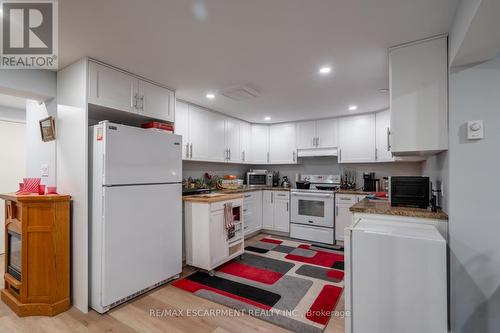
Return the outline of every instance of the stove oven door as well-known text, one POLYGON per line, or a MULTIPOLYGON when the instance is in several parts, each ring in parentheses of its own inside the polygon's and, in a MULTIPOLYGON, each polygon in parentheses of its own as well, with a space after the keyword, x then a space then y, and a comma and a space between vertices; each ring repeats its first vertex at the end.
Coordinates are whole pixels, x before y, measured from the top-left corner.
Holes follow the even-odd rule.
POLYGON ((334 195, 331 193, 321 193, 299 192, 291 192, 291 222, 308 225, 333 228, 334 224, 334 195))

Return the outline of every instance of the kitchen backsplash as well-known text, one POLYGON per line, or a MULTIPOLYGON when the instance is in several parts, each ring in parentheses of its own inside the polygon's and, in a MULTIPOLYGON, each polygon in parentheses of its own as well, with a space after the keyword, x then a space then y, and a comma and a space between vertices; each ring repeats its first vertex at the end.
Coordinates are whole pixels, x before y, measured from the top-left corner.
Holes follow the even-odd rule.
POLYGON ((345 169, 355 170, 357 177, 356 183, 359 188, 363 185, 363 172, 375 172, 377 178, 381 178, 385 176, 405 175, 414 176, 419 176, 422 172, 422 164, 417 162, 370 163, 362 164, 337 164, 337 157, 314 157, 310 158, 299 158, 299 164, 293 165, 248 165, 217 163, 183 161, 183 178, 201 178, 205 172, 221 176, 228 174, 232 174, 244 178, 244 177, 249 168, 260 169, 266 169, 272 171, 279 171, 280 177, 287 176, 292 182, 292 186, 294 186, 296 174, 342 174, 345 169))

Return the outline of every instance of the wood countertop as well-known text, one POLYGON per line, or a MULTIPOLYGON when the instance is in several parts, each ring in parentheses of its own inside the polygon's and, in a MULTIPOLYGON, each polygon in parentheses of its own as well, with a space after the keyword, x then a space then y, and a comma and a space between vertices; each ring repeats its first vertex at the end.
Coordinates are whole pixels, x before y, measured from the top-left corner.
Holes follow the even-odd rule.
POLYGON ((233 193, 231 194, 216 192, 212 193, 203 194, 184 196, 183 199, 184 202, 207 203, 211 203, 224 201, 237 199, 241 199, 244 195, 241 193, 233 193))
POLYGON ((8 201, 24 202, 47 201, 66 201, 71 199, 70 195, 51 194, 49 195, 40 195, 35 193, 31 194, 18 195, 15 193, 9 193, 5 194, 0 194, 0 199, 8 201))
POLYGON ((387 200, 376 200, 364 199, 358 203, 357 203, 350 207, 350 211, 354 213, 379 214, 384 215, 390 215, 408 217, 422 218, 442 220, 447 221, 449 216, 444 212, 440 210, 436 212, 432 212, 431 210, 418 208, 400 207, 392 207, 387 200))

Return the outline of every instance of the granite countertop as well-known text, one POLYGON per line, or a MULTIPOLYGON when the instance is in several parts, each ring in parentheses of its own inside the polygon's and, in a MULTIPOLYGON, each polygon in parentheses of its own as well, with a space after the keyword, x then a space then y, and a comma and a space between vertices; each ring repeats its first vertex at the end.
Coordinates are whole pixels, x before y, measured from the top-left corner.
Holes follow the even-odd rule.
POLYGON ((422 218, 442 220, 447 221, 449 216, 444 212, 440 210, 436 212, 432 212, 431 210, 418 208, 398 207, 392 207, 387 200, 376 200, 364 199, 358 203, 357 203, 350 207, 350 211, 356 213, 376 214, 387 215, 422 218))
POLYGON ((376 192, 370 192, 364 191, 360 189, 340 189, 336 191, 335 192, 335 193, 340 194, 345 194, 362 195, 367 195, 375 193, 376 192))
POLYGON ((290 191, 291 188, 278 187, 266 186, 246 186, 246 185, 242 187, 237 189, 226 189, 218 191, 216 192, 227 193, 241 193, 255 191, 263 190, 284 191, 290 191))

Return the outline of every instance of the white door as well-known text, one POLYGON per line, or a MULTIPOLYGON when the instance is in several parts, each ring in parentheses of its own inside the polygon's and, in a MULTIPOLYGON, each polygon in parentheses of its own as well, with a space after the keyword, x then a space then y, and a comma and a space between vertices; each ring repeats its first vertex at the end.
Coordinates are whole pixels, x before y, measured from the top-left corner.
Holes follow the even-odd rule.
POLYGON ((274 192, 272 191, 263 191, 263 198, 262 203, 263 201, 262 210, 262 227, 263 229, 274 230, 274 192))
POLYGON ((296 127, 295 123, 285 123, 281 124, 271 125, 269 129, 269 162, 275 164, 285 164, 296 163, 296 127))
POLYGON ((389 137, 390 129, 390 109, 385 111, 379 112, 375 114, 376 120, 376 155, 377 161, 383 162, 384 161, 394 161, 391 151, 390 146, 390 135, 389 137))
POLYGON ((148 82, 143 81, 139 81, 139 113, 145 116, 161 120, 172 122, 174 121, 174 111, 175 99, 174 92, 148 82))
POLYGON ((338 146, 338 120, 334 118, 335 119, 327 119, 316 121, 317 137, 317 146, 320 148, 333 148, 338 146))
POLYGON ((301 122, 297 123, 297 149, 304 149, 315 148, 316 140, 316 121, 308 121, 306 122, 301 122))
POLYGON ((250 162, 250 154, 251 134, 251 125, 248 123, 244 122, 240 122, 240 139, 241 161, 244 162, 250 162))
POLYGON ((225 136, 225 121, 224 117, 216 113, 208 112, 208 120, 205 126, 208 130, 207 141, 207 152, 208 156, 207 160, 209 161, 224 162, 226 159, 225 136))
POLYGON ((174 128, 175 134, 182 136, 182 159, 189 159, 189 105, 185 103, 177 101, 176 104, 175 120, 175 124, 174 128))
POLYGON ((210 252, 211 266, 223 261, 228 255, 227 232, 224 226, 224 209, 219 209, 221 210, 212 211, 210 221, 210 252))
POLYGON ((89 94, 88 99, 89 103, 124 111, 136 113, 138 111, 135 106, 138 93, 138 84, 139 80, 134 77, 120 71, 92 62, 89 62, 89 94))
POLYGON ((339 155, 338 159, 340 163, 348 163, 371 162, 375 161, 375 114, 367 114, 340 118, 339 127, 339 155))
MULTIPOLYGON (((25 158, 25 141, 26 131, 24 123, 20 123, 5 121, 0 121, 0 152, 0 163, 2 170, 0 174, 0 193, 10 193, 19 190, 18 183, 22 182, 25 175, 25 158)), ((5 253, 5 242, 4 238, 5 234, 4 230, 5 226, 4 201, 0 199, 0 254, 5 253)))
POLYGON ((172 184, 168 185, 149 185, 104 187, 104 220, 102 228, 103 248, 102 305, 106 306, 112 303, 180 273, 182 269, 182 221, 181 184, 172 184))
POLYGON ((189 145, 189 153, 190 159, 197 160, 208 160, 208 113, 202 109, 191 105, 189 105, 189 136, 190 140, 189 145))
POLYGON ((231 162, 241 162, 242 158, 240 150, 240 121, 228 117, 225 121, 225 146, 228 151, 228 156, 227 160, 231 162))
POLYGON ((342 205, 336 205, 335 210, 336 208, 335 225, 335 239, 343 241, 344 239, 344 228, 351 224, 352 220, 352 216, 353 216, 350 210, 351 205, 350 204, 346 205, 344 204, 342 205))
POLYGON ((284 232, 289 232, 290 226, 290 206, 288 194, 284 196, 287 198, 281 198, 279 192, 275 192, 274 195, 275 202, 274 203, 274 230, 284 232))
MULTIPOLYGON (((103 126, 104 140, 100 140, 97 134, 93 134, 93 139, 96 144, 105 144, 104 153, 104 166, 103 185, 123 185, 157 183, 165 183, 180 182, 182 178, 181 143, 181 137, 177 135, 166 133, 162 131, 151 130, 105 122, 94 127, 94 131, 99 132, 103 126)), ((93 156, 98 159, 102 156, 93 156)))
POLYGON ((251 162, 257 164, 264 164, 268 163, 269 151, 269 125, 257 125, 251 124, 251 162))

